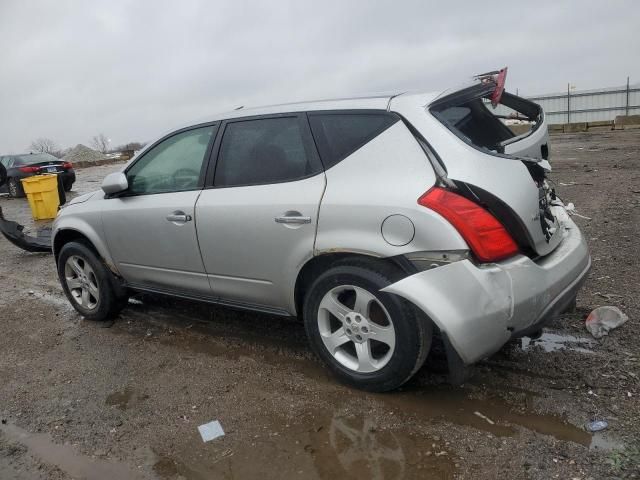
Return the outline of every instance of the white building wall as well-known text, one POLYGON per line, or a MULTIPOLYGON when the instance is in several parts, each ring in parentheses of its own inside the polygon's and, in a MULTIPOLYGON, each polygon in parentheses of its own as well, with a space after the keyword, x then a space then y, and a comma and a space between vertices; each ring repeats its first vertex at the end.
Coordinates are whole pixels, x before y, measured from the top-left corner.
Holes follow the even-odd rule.
MULTIPOLYGON (((604 120, 614 120, 616 116, 627 114, 627 85, 619 87, 614 87, 591 90, 571 90, 569 98, 570 112, 567 116, 567 92, 531 96, 527 98, 541 105, 544 110, 549 124, 556 124, 599 121, 604 120)), ((628 97, 628 115, 640 115, 640 84, 629 86, 628 97)), ((499 105, 493 112, 500 115, 508 115, 510 110, 499 105)))

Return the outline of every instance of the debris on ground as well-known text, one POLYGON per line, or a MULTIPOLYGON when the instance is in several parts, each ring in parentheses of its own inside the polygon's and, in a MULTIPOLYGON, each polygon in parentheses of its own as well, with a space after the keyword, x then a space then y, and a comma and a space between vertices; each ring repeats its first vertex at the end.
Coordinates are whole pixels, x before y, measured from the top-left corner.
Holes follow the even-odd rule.
POLYGON ((593 337, 599 339, 606 335, 608 335, 609 331, 614 329, 625 323, 628 319, 628 316, 621 311, 618 307, 610 306, 601 306, 592 311, 587 318, 585 324, 587 329, 593 337))
POLYGON ((474 415, 478 416, 480 418, 484 419, 488 423, 492 425, 496 424, 495 423, 495 422, 480 412, 478 411, 474 411, 474 415))
POLYGON ((587 216, 582 215, 578 213, 577 212, 574 204, 571 202, 564 206, 568 214, 574 216, 588 220, 592 220, 592 218, 587 216))
POLYGON ((596 432, 601 431, 607 428, 608 428, 608 422, 605 420, 594 420, 596 421, 589 422, 587 425, 587 430, 591 432, 596 432))
POLYGON ((2 207, 0 207, 0 232, 11 243, 20 248, 29 252, 42 252, 51 253, 52 249, 51 244, 51 228, 47 227, 39 229, 36 237, 31 236, 23 233, 24 226, 12 221, 6 220, 3 214, 2 207))
POLYGON ((202 438, 203 442, 207 442, 215 439, 219 437, 224 436, 224 432, 222 427, 219 421, 216 420, 205 424, 198 426, 198 430, 202 438))

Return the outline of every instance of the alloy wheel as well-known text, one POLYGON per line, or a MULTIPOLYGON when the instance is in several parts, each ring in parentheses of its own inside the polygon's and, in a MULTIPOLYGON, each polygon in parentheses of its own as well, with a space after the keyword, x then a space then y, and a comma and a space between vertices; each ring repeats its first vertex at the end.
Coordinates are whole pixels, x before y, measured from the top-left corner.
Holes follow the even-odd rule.
POLYGON ((90 265, 84 258, 75 255, 69 257, 65 264, 64 275, 66 284, 72 297, 77 304, 88 310, 93 310, 98 307, 99 299, 99 285, 94 271, 90 265))
POLYGON ((361 373, 372 373, 380 370, 389 362, 395 350, 396 336, 392 318, 382 304, 372 293, 363 288, 350 285, 336 287, 327 292, 320 303, 317 318, 320 335, 327 350, 341 365, 353 371, 361 373))

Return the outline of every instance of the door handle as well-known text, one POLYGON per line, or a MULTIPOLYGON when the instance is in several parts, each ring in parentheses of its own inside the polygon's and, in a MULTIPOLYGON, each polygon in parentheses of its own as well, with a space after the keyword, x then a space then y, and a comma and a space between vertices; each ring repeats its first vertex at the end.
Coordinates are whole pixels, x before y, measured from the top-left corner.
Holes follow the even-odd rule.
POLYGON ((167 220, 173 223, 185 223, 191 221, 192 221, 192 216, 180 211, 176 211, 166 217, 166 221, 167 220))
POLYGON ((275 222, 282 224, 290 224, 296 225, 311 224, 311 217, 301 216, 290 216, 284 215, 286 216, 281 216, 275 217, 275 222))

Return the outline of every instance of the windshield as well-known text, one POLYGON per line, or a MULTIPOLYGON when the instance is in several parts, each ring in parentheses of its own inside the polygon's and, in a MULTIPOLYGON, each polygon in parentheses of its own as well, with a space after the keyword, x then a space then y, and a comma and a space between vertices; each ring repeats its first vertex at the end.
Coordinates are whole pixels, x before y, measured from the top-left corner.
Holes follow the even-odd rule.
POLYGON ((45 162, 58 161, 58 159, 51 154, 43 153, 36 154, 29 154, 14 156, 14 166, 24 165, 28 165, 32 164, 45 162))

